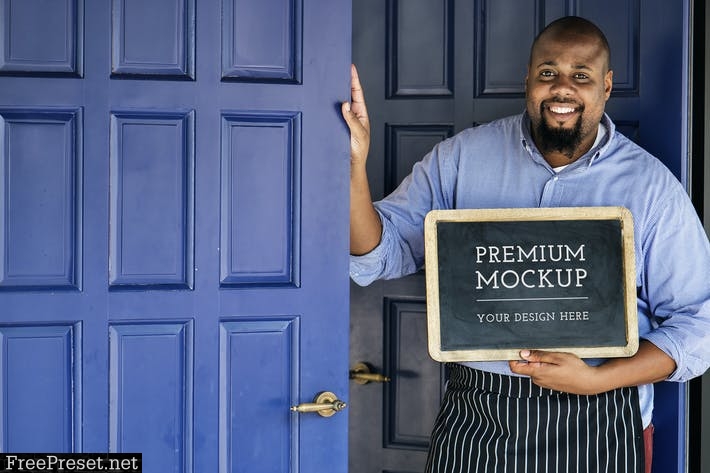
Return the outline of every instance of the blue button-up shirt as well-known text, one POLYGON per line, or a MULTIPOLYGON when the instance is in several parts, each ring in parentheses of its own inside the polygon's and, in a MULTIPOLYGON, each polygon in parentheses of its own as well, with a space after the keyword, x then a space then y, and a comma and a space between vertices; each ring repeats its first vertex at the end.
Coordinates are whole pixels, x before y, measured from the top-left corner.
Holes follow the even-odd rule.
MULTIPOLYGON (((675 360, 677 368, 669 380, 684 381, 702 374, 710 364, 710 244, 689 198, 681 184, 660 161, 615 130, 613 122, 605 114, 601 123, 607 132, 586 154, 559 172, 552 169, 531 140, 528 115, 522 114, 468 129, 440 143, 421 161, 414 166, 412 172, 391 195, 374 204, 384 225, 380 245, 366 255, 351 258, 350 273, 356 284, 365 285, 377 279, 397 278, 417 271, 424 265, 424 217, 431 209, 620 206, 630 209, 634 220, 634 229, 639 336, 651 342, 675 360)), ((645 427, 651 420, 653 403, 653 386, 641 386, 640 391, 641 408, 645 427)), ((483 370, 511 374, 508 362, 473 362, 464 364, 483 370)))

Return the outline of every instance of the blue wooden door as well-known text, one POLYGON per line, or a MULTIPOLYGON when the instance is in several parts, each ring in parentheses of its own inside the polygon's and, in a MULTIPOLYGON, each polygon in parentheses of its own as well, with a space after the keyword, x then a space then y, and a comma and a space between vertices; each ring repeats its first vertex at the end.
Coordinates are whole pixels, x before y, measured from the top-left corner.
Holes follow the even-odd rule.
POLYGON ((348 321, 347 228, 349 138, 336 105, 349 96, 350 0, 275 0, 260 2, 241 0, 1 0, 0 5, 0 403, 0 449, 4 452, 142 452, 145 472, 341 472, 346 470, 347 414, 328 417, 290 412, 291 405, 310 401, 319 391, 331 391, 347 402, 348 321))

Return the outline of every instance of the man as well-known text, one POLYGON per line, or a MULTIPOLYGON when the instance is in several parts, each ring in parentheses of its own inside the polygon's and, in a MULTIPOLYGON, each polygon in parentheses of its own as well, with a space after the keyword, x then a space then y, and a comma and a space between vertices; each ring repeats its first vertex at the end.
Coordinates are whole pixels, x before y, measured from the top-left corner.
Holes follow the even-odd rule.
POLYGON ((416 272, 424 263, 423 220, 429 210, 447 208, 622 206, 629 208, 634 219, 640 346, 635 356, 608 360, 583 360, 572 354, 522 350, 518 361, 451 364, 446 394, 433 431, 426 472, 635 472, 650 471, 653 397, 652 383, 663 380, 684 381, 704 373, 710 362, 710 244, 683 187, 659 161, 618 133, 604 110, 613 88, 609 46, 603 33, 593 23, 578 17, 564 17, 549 24, 532 44, 526 80, 526 112, 464 131, 436 146, 390 196, 372 205, 365 167, 369 144, 369 123, 363 93, 354 66, 352 72, 352 102, 343 104, 342 112, 351 132, 351 277, 362 286, 378 278, 393 278, 416 272))

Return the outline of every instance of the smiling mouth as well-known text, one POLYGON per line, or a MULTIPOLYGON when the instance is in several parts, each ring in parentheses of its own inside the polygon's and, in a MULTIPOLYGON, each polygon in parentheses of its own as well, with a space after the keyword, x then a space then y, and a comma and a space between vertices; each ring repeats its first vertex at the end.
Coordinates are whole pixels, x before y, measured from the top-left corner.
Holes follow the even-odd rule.
POLYGON ((547 103, 543 102, 541 105, 541 109, 548 119, 554 121, 560 126, 566 123, 571 123, 570 120, 573 120, 577 115, 583 111, 584 107, 576 104, 568 103, 561 103, 556 101, 552 103, 548 102, 547 103))
POLYGON ((567 106, 549 106, 548 109, 552 112, 556 114, 569 114, 574 112, 577 110, 573 107, 567 106))

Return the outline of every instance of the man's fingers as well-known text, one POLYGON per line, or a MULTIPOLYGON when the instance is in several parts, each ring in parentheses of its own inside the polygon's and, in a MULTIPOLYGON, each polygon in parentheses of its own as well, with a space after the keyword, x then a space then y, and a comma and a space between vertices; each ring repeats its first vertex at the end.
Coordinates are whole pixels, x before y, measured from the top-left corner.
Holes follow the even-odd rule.
POLYGON ((513 373, 521 375, 530 376, 534 373, 535 368, 536 367, 524 361, 518 361, 514 360, 509 362, 510 369, 513 373))
POLYGON ((343 102, 341 105, 341 111, 344 119, 345 119, 347 123, 351 118, 352 113, 351 112, 351 107, 350 102, 343 102))
POLYGON ((560 354, 555 352, 549 352, 537 350, 521 350, 520 357, 524 360, 528 362, 535 363, 556 364, 560 364, 560 354))
POLYGON ((368 127, 368 115, 364 95, 357 71, 354 65, 351 65, 351 96, 350 109, 361 122, 363 126, 368 127))
POLYGON ((351 164, 360 164, 365 163, 369 149, 370 135, 370 126, 364 99, 364 95, 360 83, 356 68, 353 64, 351 67, 351 101, 341 103, 341 113, 350 131, 351 145, 351 164))
POLYGON ((351 66, 351 95, 353 102, 357 104, 362 103, 364 106, 364 95, 357 70, 353 63, 351 66))
POLYGON ((342 115, 351 131, 352 132, 361 132, 361 130, 365 130, 365 125, 353 111, 352 111, 350 102, 344 102, 341 106, 342 115))
POLYGON ((540 369, 551 366, 559 365, 561 361, 558 353, 533 350, 521 350, 520 353, 521 360, 513 360, 508 363, 513 372, 518 374, 532 376, 539 372, 540 369))

